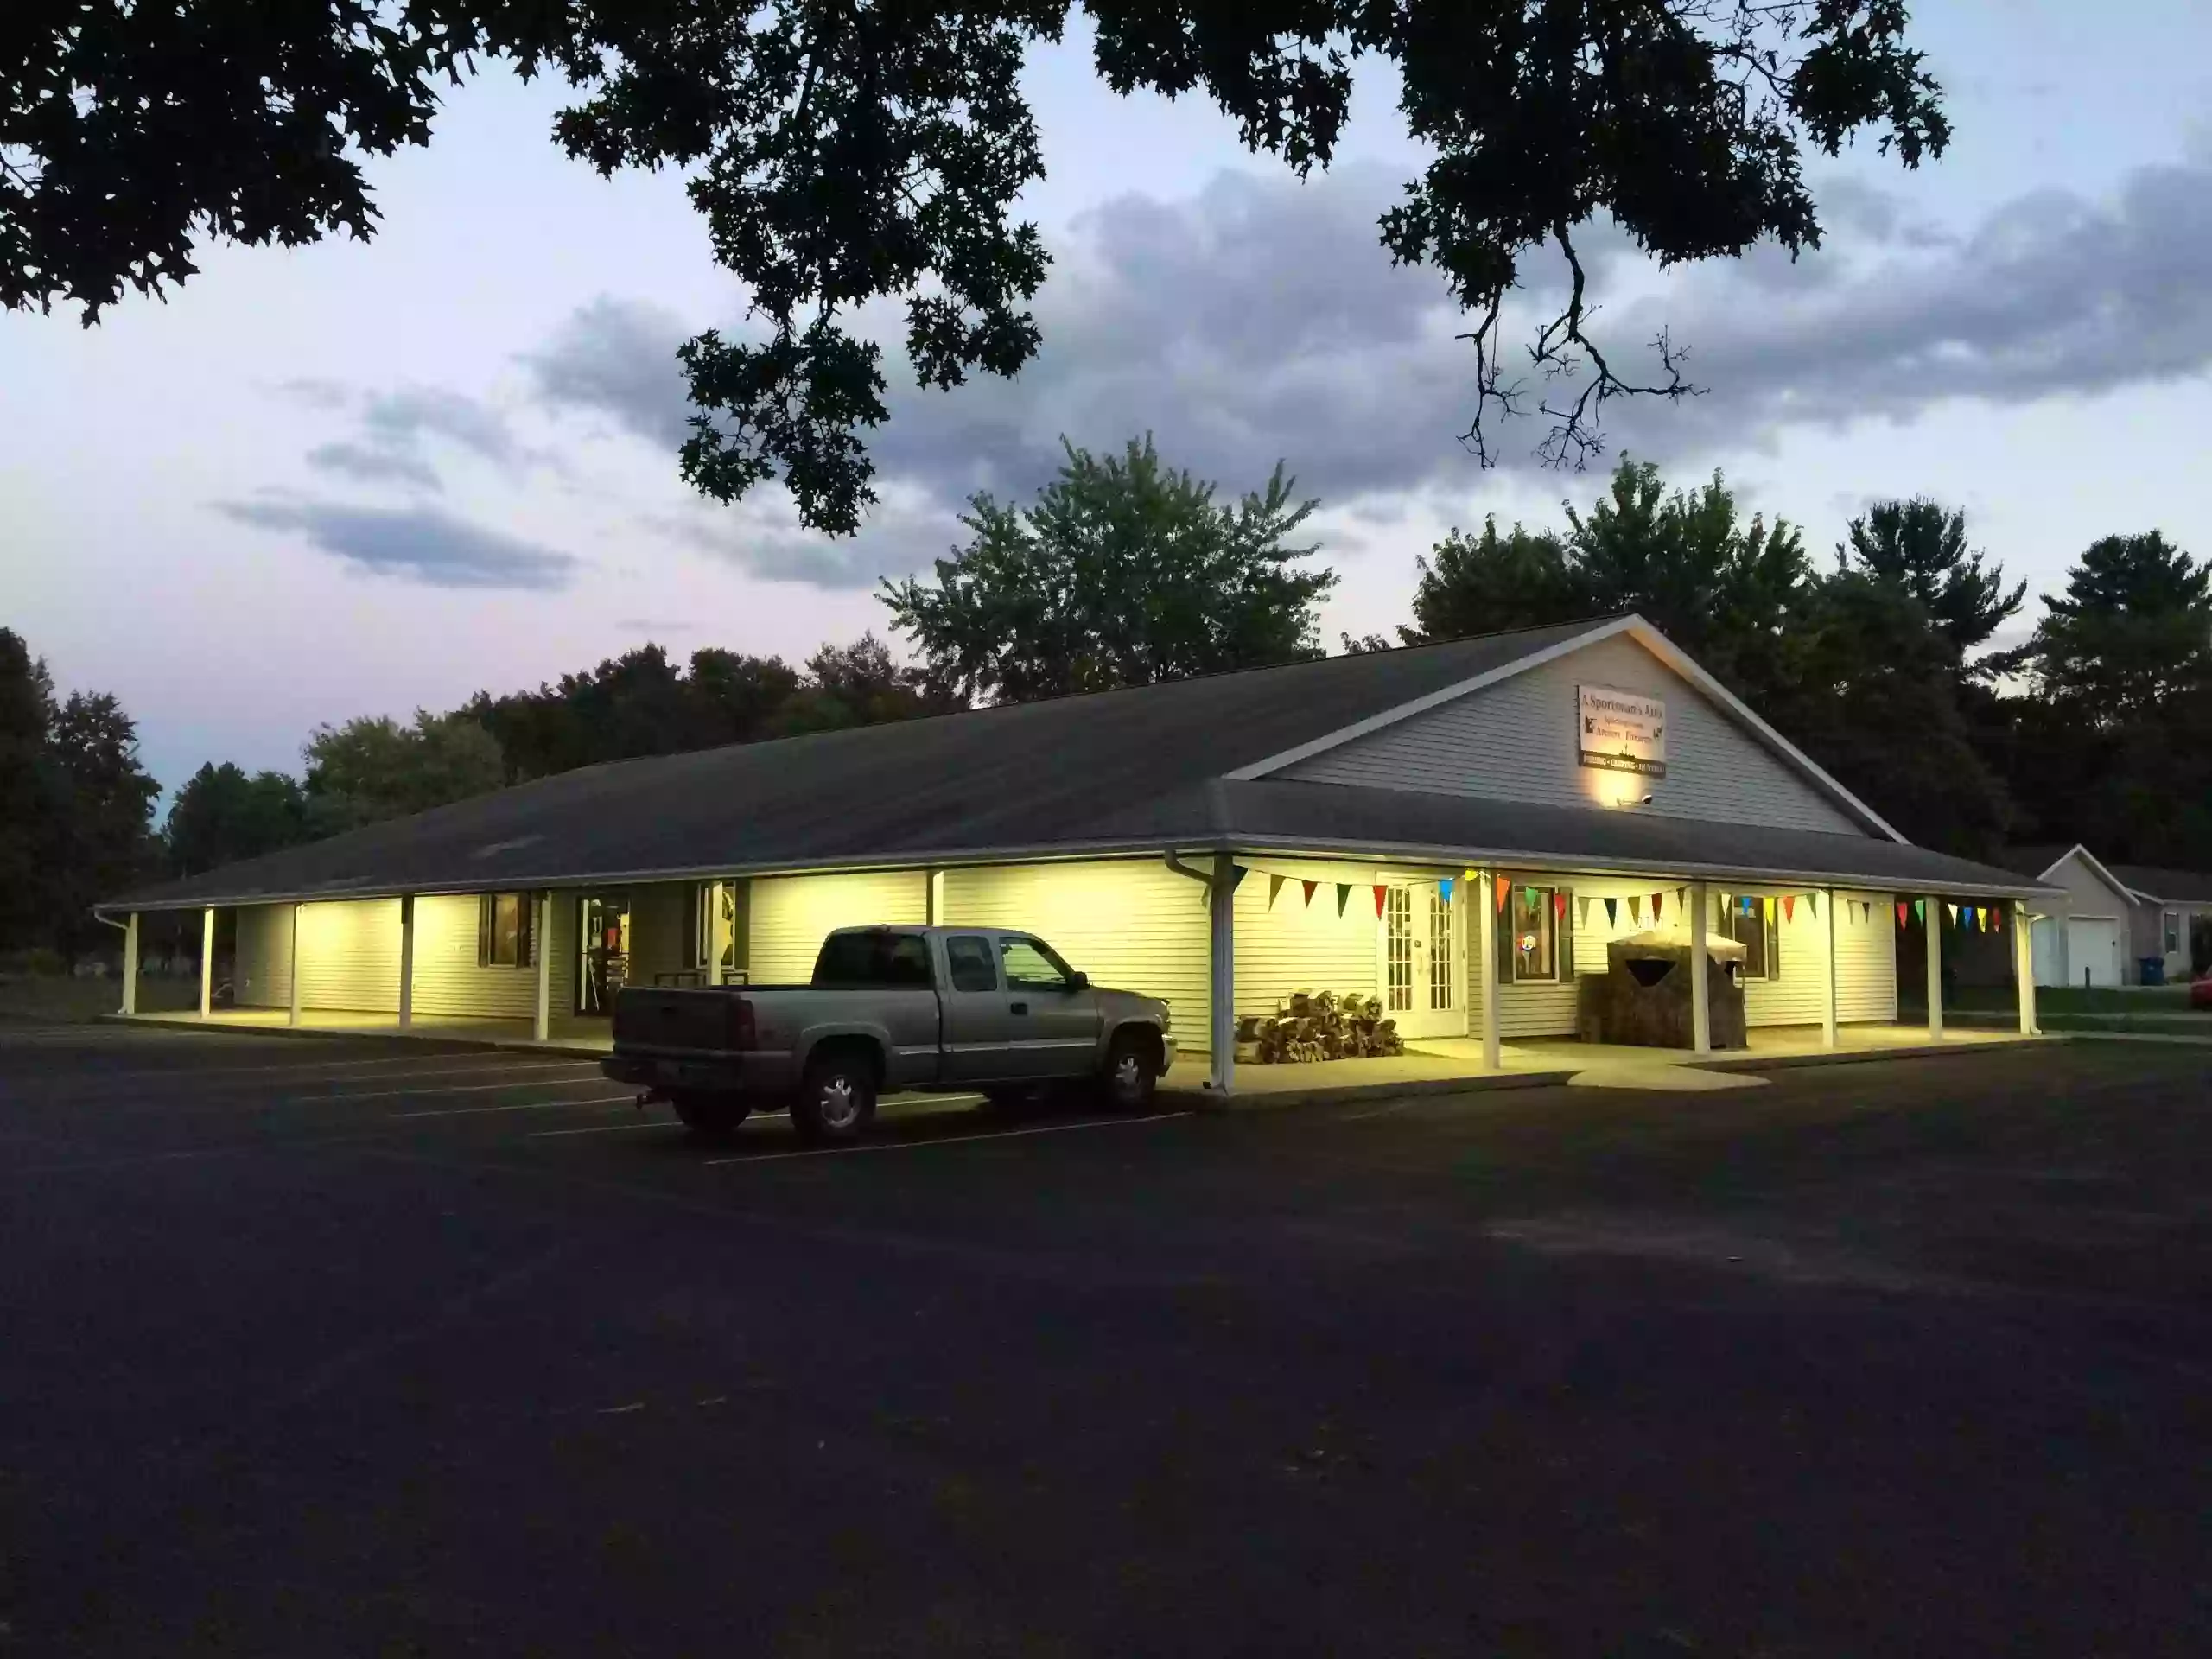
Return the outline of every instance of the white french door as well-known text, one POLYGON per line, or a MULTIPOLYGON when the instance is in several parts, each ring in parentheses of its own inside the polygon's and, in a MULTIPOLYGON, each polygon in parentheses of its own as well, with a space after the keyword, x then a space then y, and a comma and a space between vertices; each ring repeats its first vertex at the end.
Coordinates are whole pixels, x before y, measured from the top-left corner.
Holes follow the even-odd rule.
POLYGON ((1464 1035, 1466 1027, 1464 1008, 1464 953, 1457 908, 1435 883, 1414 887, 1391 886, 1385 889, 1383 914, 1379 931, 1381 994, 1385 1016, 1395 1020, 1401 1035, 1409 1038, 1464 1035))

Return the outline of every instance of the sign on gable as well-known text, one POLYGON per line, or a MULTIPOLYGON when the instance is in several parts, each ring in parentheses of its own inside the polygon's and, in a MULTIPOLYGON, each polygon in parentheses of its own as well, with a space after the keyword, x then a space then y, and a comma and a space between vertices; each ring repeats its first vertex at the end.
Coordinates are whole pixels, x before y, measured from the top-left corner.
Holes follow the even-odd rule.
POLYGON ((1666 717, 1664 699, 1649 694, 1598 686, 1578 684, 1578 758, 1581 766, 1663 777, 1666 771, 1666 717))

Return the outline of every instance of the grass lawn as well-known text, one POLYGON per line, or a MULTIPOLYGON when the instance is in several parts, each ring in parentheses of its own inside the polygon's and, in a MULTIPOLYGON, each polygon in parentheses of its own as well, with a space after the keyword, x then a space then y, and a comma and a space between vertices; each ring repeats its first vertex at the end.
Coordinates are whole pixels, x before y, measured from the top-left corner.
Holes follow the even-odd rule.
MULTIPOLYGON (((51 975, 0 976, 0 1019, 54 1023, 88 1022, 118 1011, 122 992, 118 979, 51 975)), ((142 1012, 183 1011, 197 1007, 198 988, 195 979, 141 976, 137 1005, 142 1012)))
MULTIPOLYGON (((2189 1013, 2187 985, 2178 984, 2158 987, 2101 988, 2039 987, 2036 997, 2039 1012, 2069 1014, 2158 1014, 2189 1013)), ((2016 1007, 2015 993, 2012 986, 1957 988, 1946 995, 1946 1007, 1966 1011, 2012 1012, 2016 1007)))

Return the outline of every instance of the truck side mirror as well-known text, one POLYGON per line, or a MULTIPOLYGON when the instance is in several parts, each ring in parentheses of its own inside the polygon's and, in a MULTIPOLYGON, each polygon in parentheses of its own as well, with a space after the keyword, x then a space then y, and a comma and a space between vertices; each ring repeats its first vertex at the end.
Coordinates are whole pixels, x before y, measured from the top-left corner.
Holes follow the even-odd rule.
POLYGON ((1072 971, 1066 983, 1067 993, 1072 994, 1087 989, 1090 984, 1087 974, 1080 970, 1072 971))

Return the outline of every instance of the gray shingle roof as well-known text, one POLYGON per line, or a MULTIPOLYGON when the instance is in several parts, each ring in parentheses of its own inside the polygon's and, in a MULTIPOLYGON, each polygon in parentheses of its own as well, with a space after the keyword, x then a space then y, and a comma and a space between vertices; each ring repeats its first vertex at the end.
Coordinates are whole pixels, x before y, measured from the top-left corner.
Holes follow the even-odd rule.
POLYGON ((2167 903, 2212 903, 2212 874, 2134 865, 2112 864, 2107 867, 2117 879, 2139 893, 2167 903))
POLYGON ((1224 779, 1224 774, 1567 641, 1597 625, 1583 622, 1452 642, 582 769, 118 897, 103 906, 115 912, 401 893, 537 887, 791 868, 863 868, 1036 853, 1339 841, 1343 851, 1421 844, 1448 857, 1484 849, 1745 874, 1951 881, 1960 887, 2028 891, 2018 877, 1870 836, 1822 836, 1382 790, 1224 779))

